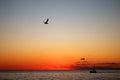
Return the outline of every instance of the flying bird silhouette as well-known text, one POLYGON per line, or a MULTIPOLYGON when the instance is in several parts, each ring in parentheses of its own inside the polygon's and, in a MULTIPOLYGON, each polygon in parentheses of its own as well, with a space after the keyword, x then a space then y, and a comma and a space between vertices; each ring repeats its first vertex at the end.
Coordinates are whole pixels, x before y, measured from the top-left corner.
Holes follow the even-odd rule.
POLYGON ((44 24, 48 24, 49 19, 47 18, 46 22, 45 20, 44 23, 44 24))

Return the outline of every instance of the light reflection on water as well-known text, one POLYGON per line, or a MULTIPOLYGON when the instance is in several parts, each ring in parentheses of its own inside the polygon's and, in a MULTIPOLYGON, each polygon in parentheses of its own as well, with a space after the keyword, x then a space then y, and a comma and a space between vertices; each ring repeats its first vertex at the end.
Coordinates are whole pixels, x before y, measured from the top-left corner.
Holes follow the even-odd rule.
POLYGON ((89 73, 89 71, 85 70, 81 70, 79 71, 22 71, 6 72, 0 72, 0 80, 120 80, 120 70, 102 70, 96 71, 99 73, 89 73))

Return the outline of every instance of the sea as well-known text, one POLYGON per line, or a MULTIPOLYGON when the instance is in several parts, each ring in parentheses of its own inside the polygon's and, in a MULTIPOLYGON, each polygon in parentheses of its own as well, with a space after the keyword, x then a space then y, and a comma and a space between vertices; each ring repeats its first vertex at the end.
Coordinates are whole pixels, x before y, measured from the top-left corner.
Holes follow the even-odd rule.
POLYGON ((97 70, 97 73, 89 73, 89 70, 66 70, 68 71, 62 70, 50 70, 42 71, 38 70, 40 71, 0 71, 0 80, 120 80, 120 70, 97 70))

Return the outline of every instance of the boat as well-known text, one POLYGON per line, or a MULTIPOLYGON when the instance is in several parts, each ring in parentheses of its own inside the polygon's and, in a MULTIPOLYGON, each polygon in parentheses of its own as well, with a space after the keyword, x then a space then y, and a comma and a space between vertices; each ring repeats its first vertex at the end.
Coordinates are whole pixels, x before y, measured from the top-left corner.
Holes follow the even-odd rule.
POLYGON ((95 69, 91 70, 88 72, 93 73, 97 73, 95 69))

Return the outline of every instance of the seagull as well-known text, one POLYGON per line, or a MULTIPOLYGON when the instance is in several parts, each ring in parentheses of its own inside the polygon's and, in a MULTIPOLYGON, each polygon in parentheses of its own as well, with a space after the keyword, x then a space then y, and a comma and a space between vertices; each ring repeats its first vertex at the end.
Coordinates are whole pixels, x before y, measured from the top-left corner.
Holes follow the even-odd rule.
POLYGON ((44 23, 44 24, 48 24, 49 19, 47 18, 46 22, 45 20, 44 23))

